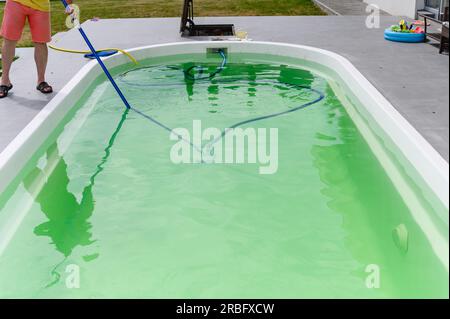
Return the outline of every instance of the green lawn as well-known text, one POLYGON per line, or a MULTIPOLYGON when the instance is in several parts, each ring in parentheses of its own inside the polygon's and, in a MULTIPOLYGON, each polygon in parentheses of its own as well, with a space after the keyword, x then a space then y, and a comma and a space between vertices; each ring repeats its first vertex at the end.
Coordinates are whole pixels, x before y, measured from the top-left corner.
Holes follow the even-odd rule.
MULTIPOLYGON (((283 15, 325 15, 318 7, 313 4, 312 0, 195 0, 195 12, 196 16, 260 16, 283 15)), ((155 17, 177 17, 181 15, 183 0, 78 0, 74 0, 81 7, 81 18, 83 22, 94 17, 107 18, 132 18, 155 17)), ((59 0, 52 0, 52 25, 54 33, 66 30, 65 21, 66 18, 59 0)), ((29 46, 32 44, 28 26, 19 45, 22 46, 29 46)), ((0 4, 0 14, 2 20, 4 4, 0 4)))

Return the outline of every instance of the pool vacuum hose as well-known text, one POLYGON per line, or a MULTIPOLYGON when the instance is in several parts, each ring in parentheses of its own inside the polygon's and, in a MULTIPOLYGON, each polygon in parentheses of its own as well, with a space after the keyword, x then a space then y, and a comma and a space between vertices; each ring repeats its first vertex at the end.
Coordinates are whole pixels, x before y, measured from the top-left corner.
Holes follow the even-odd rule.
MULTIPOLYGON (((158 126, 170 132, 173 132, 171 128, 160 122, 154 118, 131 106, 119 87, 101 58, 99 51, 96 50, 81 26, 80 21, 73 13, 71 16, 76 27, 89 48, 93 57, 95 58, 105 74, 124 104, 127 110, 131 110, 157 125, 158 126)), ((203 81, 212 80, 225 69, 227 62, 227 56, 223 50, 219 50, 218 53, 222 58, 222 63, 215 71, 206 76, 202 76, 203 72, 203 68, 200 66, 195 66, 183 71, 186 79, 193 81, 203 81), (196 76, 192 73, 195 69, 199 70, 200 76, 196 76)), ((274 113, 270 115, 262 116, 251 119, 235 124, 232 128, 258 121, 280 116, 300 110, 317 103, 324 99, 324 94, 317 90, 299 85, 291 85, 297 88, 306 89, 317 94, 319 96, 314 100, 283 112, 274 113)), ((140 85, 136 83, 130 83, 125 80, 124 77, 131 72, 147 68, 138 68, 121 74, 120 80, 128 85, 137 86, 148 86, 148 85, 140 85)), ((86 52, 62 49, 53 47, 54 49, 65 52, 76 53, 84 53, 86 52)), ((66 0, 61 0, 62 3, 68 12, 70 7, 66 0)), ((203 148, 199 148, 189 141, 185 141, 190 144, 198 151, 202 152, 203 148)), ((150 85, 151 86, 166 85, 170 85, 169 83, 163 84, 159 83, 156 85, 150 85)), ((223 138, 227 131, 224 131, 220 138, 223 138)), ((179 136, 180 140, 184 140, 183 136, 179 136)), ((272 81, 259 81, 267 83, 272 81)), ((217 143, 216 139, 212 144, 217 143)), ((130 57, 127 53, 126 55, 130 57)))

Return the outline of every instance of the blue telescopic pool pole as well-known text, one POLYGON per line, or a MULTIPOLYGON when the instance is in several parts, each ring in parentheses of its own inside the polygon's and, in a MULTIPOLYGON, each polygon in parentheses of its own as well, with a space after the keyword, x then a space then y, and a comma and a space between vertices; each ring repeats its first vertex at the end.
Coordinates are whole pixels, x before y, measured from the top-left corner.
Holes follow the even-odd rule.
MULTIPOLYGON (((73 16, 72 17, 74 18, 74 22, 76 27, 80 33, 86 43, 99 64, 103 70, 105 74, 113 86, 119 96, 125 105, 127 109, 131 109, 131 107, 127 100, 115 81, 107 68, 101 59, 88 37, 82 28, 80 22, 77 17, 73 16)), ((61 0, 61 1, 66 9, 66 11, 70 9, 69 5, 66 0, 61 0)))

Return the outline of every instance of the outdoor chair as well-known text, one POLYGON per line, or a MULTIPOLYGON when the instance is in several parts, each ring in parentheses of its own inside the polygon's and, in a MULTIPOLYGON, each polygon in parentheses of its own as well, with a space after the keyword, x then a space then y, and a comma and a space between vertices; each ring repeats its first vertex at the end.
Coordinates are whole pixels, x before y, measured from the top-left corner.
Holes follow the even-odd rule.
POLYGON ((446 7, 443 12, 442 21, 431 17, 427 13, 418 12, 418 17, 423 19, 424 21, 425 32, 428 38, 432 39, 439 42, 440 44, 439 48, 439 52, 442 54, 446 46, 448 49, 449 39, 449 27, 448 23, 449 19, 449 7, 446 7), (432 24, 438 27, 431 29, 430 27, 432 24))

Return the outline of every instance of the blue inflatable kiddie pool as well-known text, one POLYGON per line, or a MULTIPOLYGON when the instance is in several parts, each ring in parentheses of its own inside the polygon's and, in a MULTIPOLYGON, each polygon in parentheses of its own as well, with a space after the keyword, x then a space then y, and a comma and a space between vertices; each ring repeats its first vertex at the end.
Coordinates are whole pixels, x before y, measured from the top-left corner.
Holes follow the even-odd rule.
POLYGON ((411 33, 395 32, 390 30, 392 29, 386 29, 384 33, 384 36, 386 40, 397 42, 414 43, 425 42, 426 36, 424 33, 411 33))

